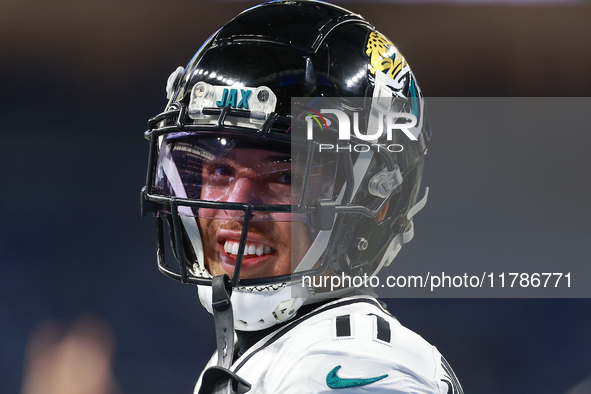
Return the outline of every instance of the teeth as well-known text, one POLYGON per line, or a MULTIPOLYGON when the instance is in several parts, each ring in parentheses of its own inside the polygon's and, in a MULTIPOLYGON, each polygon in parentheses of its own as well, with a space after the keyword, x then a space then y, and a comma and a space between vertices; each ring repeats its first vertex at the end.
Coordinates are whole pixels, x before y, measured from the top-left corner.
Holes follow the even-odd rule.
MULTIPOLYGON (((261 256, 265 254, 270 254, 273 249, 269 246, 265 246, 261 244, 247 243, 244 250, 245 255, 255 255, 261 256)), ((239 254, 238 253, 240 242, 232 240, 227 240, 224 244, 224 249, 226 253, 235 255, 239 254)))

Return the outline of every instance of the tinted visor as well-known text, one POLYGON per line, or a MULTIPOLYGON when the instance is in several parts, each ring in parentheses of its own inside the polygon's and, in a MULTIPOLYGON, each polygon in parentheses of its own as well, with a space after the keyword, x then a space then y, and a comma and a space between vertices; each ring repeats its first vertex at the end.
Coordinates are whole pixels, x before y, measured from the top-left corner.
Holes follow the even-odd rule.
MULTIPOLYGON (((315 160, 307 160, 306 147, 302 145, 301 154, 298 149, 292 150, 292 144, 280 142, 264 142, 243 138, 239 139, 227 137, 206 137, 185 133, 175 133, 163 138, 156 167, 153 188, 153 193, 169 197, 176 197, 205 202, 251 204, 255 206, 256 215, 252 216, 250 220, 292 221, 305 219, 304 207, 294 208, 301 201, 310 205, 317 198, 332 198, 337 163, 335 156, 323 155, 315 160), (282 212, 272 212, 272 207, 260 210, 256 206, 283 206, 282 212), (303 189, 305 194, 301 200, 303 189)), ((204 218, 240 220, 241 211, 215 204, 205 204, 201 207, 181 207, 179 213, 186 216, 196 216, 204 218)))

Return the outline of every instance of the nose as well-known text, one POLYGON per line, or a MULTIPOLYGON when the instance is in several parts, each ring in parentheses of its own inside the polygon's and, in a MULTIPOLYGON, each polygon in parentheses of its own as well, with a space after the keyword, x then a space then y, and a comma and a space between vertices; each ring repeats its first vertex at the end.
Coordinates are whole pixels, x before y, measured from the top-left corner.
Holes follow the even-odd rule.
MULTIPOLYGON (((254 204, 264 204, 263 191, 260 182, 253 176, 241 176, 232 182, 230 187, 226 196, 226 202, 232 202, 254 204)), ((241 220, 244 216, 244 211, 231 211, 225 210, 225 214, 230 218, 234 220, 241 220)))
POLYGON ((227 199, 228 202, 233 202, 253 204, 264 204, 264 188, 260 179, 258 179, 255 175, 245 174, 237 177, 231 184, 228 192, 227 199))

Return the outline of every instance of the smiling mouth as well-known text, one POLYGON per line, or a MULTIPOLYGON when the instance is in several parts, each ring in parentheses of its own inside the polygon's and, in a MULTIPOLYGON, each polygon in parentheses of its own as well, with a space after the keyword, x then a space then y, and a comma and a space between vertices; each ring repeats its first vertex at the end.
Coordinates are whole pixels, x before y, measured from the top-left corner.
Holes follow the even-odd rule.
MULTIPOLYGON (((260 244, 247 242, 244 251, 244 256, 254 255, 259 256, 265 255, 269 254, 275 250, 271 247, 260 244)), ((224 249, 227 254, 236 256, 238 253, 240 242, 229 239, 227 239, 224 244, 224 249)))

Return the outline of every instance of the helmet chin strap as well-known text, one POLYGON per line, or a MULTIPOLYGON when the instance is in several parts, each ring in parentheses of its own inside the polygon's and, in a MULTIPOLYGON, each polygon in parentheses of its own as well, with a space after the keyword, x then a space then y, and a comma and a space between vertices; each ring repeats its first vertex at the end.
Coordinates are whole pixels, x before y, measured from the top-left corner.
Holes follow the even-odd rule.
POLYGON ((234 330, 232 304, 230 299, 232 288, 228 274, 223 275, 215 276, 212 280, 212 307, 215 326, 218 357, 218 366, 225 368, 229 368, 232 364, 234 351, 234 330))
POLYGON ((215 276, 212 280, 212 306, 215 326, 218 358, 217 366, 208 368, 204 373, 199 394, 240 394, 248 392, 251 386, 248 382, 229 370, 232 364, 234 352, 234 330, 232 304, 230 298, 232 290, 229 276, 226 274, 219 276, 215 276))

